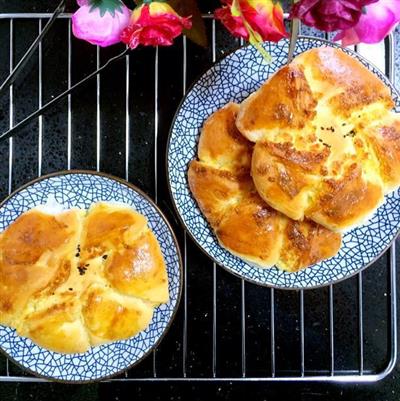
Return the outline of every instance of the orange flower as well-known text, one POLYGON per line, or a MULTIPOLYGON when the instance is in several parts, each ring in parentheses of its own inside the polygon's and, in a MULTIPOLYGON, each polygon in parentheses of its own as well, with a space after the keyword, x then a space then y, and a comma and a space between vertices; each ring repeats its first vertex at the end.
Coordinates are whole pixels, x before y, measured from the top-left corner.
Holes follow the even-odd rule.
POLYGON ((285 37, 289 36, 285 29, 283 21, 283 10, 279 3, 274 4, 273 0, 222 0, 223 6, 215 11, 215 15, 234 36, 243 38, 252 42, 255 40, 259 41, 272 41, 276 42, 285 37))
POLYGON ((191 24, 190 17, 182 17, 177 14, 171 6, 164 2, 155 1, 148 4, 144 3, 133 11, 129 25, 123 31, 120 39, 132 49, 136 48, 139 44, 157 46, 165 46, 172 45, 173 39, 180 35, 183 29, 191 29, 191 24))

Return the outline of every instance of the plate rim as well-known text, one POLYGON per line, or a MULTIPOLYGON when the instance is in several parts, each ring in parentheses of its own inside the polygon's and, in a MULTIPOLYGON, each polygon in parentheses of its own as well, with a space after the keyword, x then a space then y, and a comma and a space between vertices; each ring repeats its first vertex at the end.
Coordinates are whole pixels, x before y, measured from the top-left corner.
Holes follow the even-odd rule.
MULTIPOLYGON (((69 170, 63 170, 54 172, 40 176, 22 185, 5 197, 0 203, 0 208, 14 196, 25 189, 41 181, 54 177, 67 175, 82 174, 98 176, 116 181, 134 191, 146 199, 162 218, 166 224, 172 236, 177 252, 180 277, 176 303, 171 316, 163 332, 154 344, 139 358, 134 362, 130 364, 126 367, 112 374, 88 380, 83 380, 63 379, 57 378, 36 372, 18 362, 11 356, 0 345, 0 353, 4 355, 13 363, 23 370, 39 378, 52 382, 68 384, 87 384, 99 382, 113 378, 134 367, 147 358, 152 351, 157 348, 169 331, 176 317, 181 300, 184 276, 183 275, 183 263, 179 243, 172 227, 165 215, 156 203, 151 199, 149 195, 135 185, 123 179, 108 173, 82 169, 73 169, 69 170)), ((41 348, 47 351, 54 352, 46 349, 37 345, 41 348)))
MULTIPOLYGON (((184 231, 189 235, 199 249, 212 261, 229 273, 248 282, 259 286, 282 290, 293 291, 298 291, 316 289, 326 287, 343 281, 351 278, 360 273, 373 264, 386 253, 400 235, 400 226, 392 239, 382 251, 368 263, 361 268, 342 278, 332 280, 328 282, 311 286, 293 287, 285 287, 274 284, 260 282, 240 274, 232 269, 222 264, 206 251, 198 241, 186 224, 178 209, 171 185, 170 176, 170 166, 169 159, 172 134, 177 118, 184 103, 196 84, 211 70, 222 61, 241 49, 253 47, 251 44, 245 44, 227 53, 221 58, 211 63, 208 67, 198 74, 186 91, 178 105, 175 113, 169 128, 165 157, 165 161, 168 191, 171 199, 174 210, 184 231)), ((400 100, 400 92, 381 69, 360 54, 348 48, 344 48, 340 45, 329 40, 308 35, 299 35, 298 39, 305 39, 309 41, 317 41, 338 49, 349 54, 353 57, 361 59, 368 64, 381 73, 387 80, 391 89, 397 96, 400 100)), ((216 241, 221 248, 226 249, 221 245, 213 232, 216 241)), ((242 259, 245 263, 250 264, 242 259)), ((387 86, 387 82, 383 83, 387 86)), ((270 42, 263 42, 265 44, 270 42)))

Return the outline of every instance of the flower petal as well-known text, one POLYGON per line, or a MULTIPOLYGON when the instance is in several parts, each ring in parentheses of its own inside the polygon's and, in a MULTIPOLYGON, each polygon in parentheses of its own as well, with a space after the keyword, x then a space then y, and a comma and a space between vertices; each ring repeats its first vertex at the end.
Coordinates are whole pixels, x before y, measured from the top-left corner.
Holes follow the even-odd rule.
POLYGON ((144 4, 136 8, 133 12, 129 26, 121 33, 121 40, 131 48, 135 48, 140 44, 154 46, 168 46, 172 44, 174 39, 181 34, 183 29, 190 29, 191 25, 190 17, 180 17, 169 4, 162 2, 154 1, 149 4, 144 4))
POLYGON ((342 46, 348 46, 359 43, 360 39, 357 34, 356 30, 352 28, 338 32, 334 38, 332 39, 335 41, 342 40, 342 46))
POLYGON ((300 0, 299 2, 294 4, 291 9, 290 18, 299 18, 305 24, 321 30, 330 32, 331 31, 347 29, 351 28, 357 24, 362 14, 363 7, 367 5, 379 1, 377 0, 300 0))
POLYGON ((241 18, 239 17, 233 16, 229 7, 224 6, 224 7, 219 8, 214 11, 215 18, 221 21, 221 22, 233 36, 241 38, 248 40, 249 36, 248 32, 245 28, 241 18))
POLYGON ((104 47, 120 42, 120 35, 123 29, 128 25, 131 12, 124 4, 120 11, 116 10, 114 16, 109 13, 105 13, 102 17, 99 8, 92 9, 91 5, 84 5, 76 11, 72 17, 72 28, 74 36, 87 41, 92 44, 98 45, 104 47))
POLYGON ((356 26, 351 31, 347 30, 340 32, 335 36, 334 40, 342 40, 342 45, 346 46, 356 44, 361 42, 370 44, 379 42, 385 38, 400 20, 400 0, 380 0, 379 2, 368 5, 366 9, 366 13, 361 15, 360 19, 356 26))
POLYGON ((227 5, 215 10, 215 17, 220 20, 232 35, 248 40, 250 35, 247 28, 253 30, 255 35, 259 35, 260 40, 264 41, 268 40, 276 42, 285 37, 288 37, 283 21, 283 11, 281 7, 278 3, 274 4, 273 0, 239 0, 235 3, 231 0, 225 0, 223 3, 227 5))

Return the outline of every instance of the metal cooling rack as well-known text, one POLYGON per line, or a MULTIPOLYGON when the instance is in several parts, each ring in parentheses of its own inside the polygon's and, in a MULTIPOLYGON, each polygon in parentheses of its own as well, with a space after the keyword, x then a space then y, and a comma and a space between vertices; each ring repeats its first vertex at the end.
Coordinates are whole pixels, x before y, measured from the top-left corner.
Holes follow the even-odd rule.
MULTIPOLYGON (((395 366, 397 357, 396 310, 396 253, 394 244, 375 266, 342 283, 324 289, 290 292, 258 287, 229 275, 202 255, 182 230, 178 228, 184 260, 184 290, 179 312, 172 330, 151 357, 113 381, 207 381, 211 380, 230 381, 264 381, 375 382, 387 376, 395 366), (190 272, 198 270, 201 263, 207 277, 205 288, 197 287, 190 272), (235 307, 218 299, 226 292, 232 291, 235 307), (311 346, 315 360, 317 353, 323 363, 316 368, 308 354, 311 346), (200 316, 192 301, 204 297, 204 304, 200 316), (377 326, 382 333, 378 341, 384 343, 383 349, 373 341, 377 326), (228 314, 235 321, 234 328, 225 318, 228 314), (251 307, 261 301, 263 316, 259 308, 251 307), (351 304, 350 312, 344 306, 351 304), (284 364, 294 359, 295 363, 284 364), (378 287, 377 293, 371 291, 378 287)), ((154 160, 154 197, 164 209, 170 209, 160 195, 159 182, 164 179, 159 172, 162 159, 158 142, 165 143, 166 129, 160 130, 163 106, 160 102, 160 49, 155 49, 152 55, 154 64, 150 70, 149 84, 154 92, 152 141, 154 160)), ((124 141, 119 153, 125 156, 125 174, 119 174, 128 180, 134 179, 130 168, 132 148, 136 146, 132 123, 131 103, 139 101, 131 91, 132 55, 125 57, 125 93, 123 101, 125 105, 124 141)), ((20 30, 23 22, 36 23, 39 33, 51 14, 25 14, 0 14, 0 23, 8 26, 9 36, 0 38, 0 47, 9 47, 9 71, 15 64, 16 21, 20 30)), ((366 57, 372 59, 393 79, 394 65, 394 40, 392 36, 381 46, 357 48, 366 57)), ((191 58, 192 47, 184 37, 179 45, 181 68, 173 74, 180 74, 180 78, 175 77, 179 97, 186 93, 191 65, 200 61, 191 58)), ((101 76, 96 79, 96 117, 92 122, 95 127, 96 169, 101 170, 102 137, 101 130, 103 114, 101 100, 101 76)), ((44 380, 28 375, 1 355, 0 360, 0 382, 35 382, 44 380)), ((72 94, 68 96, 65 110, 61 111, 67 119, 67 141, 65 149, 59 150, 66 153, 66 168, 71 169, 71 156, 74 149, 72 94)), ((217 36, 222 34, 212 15, 204 15, 211 44, 207 67, 221 55, 217 36)), ((12 192, 14 170, 17 166, 14 137, 8 141, 8 167, 1 170, 0 176, 8 185, 8 193, 12 192)), ((58 20, 63 21, 66 31, 68 87, 72 85, 71 71, 73 62, 70 14, 61 14, 58 20)), ((37 126, 37 175, 42 175, 45 119, 39 116, 37 126)), ((37 51, 38 107, 43 103, 43 50, 41 44, 37 51)), ((14 88, 9 89, 9 107, 5 114, 9 119, 9 128, 15 123, 14 88)), ((231 49, 242 44, 232 39, 228 47, 224 39, 223 46, 231 49)), ((96 49, 96 67, 100 66, 100 48, 96 49)), ((316 36, 322 36, 314 31, 310 33, 316 36)))

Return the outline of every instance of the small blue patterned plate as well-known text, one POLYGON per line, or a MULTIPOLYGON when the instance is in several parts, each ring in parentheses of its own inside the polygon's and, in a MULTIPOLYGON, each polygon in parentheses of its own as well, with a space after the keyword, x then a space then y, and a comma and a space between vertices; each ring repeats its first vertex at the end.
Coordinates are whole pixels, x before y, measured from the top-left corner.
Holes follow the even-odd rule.
MULTIPOLYGON (((386 196, 386 201, 377 211, 368 223, 349 232, 344 237, 341 249, 335 257, 296 273, 286 273, 275 268, 261 269, 250 265, 227 251, 220 246, 214 234, 190 193, 187 180, 188 163, 196 156, 199 133, 204 121, 214 112, 229 102, 233 101, 239 103, 260 87, 263 82, 287 62, 288 41, 281 41, 277 44, 267 43, 263 46, 273 57, 272 63, 266 66, 259 53, 251 46, 241 48, 215 64, 192 86, 178 109, 170 131, 167 158, 170 191, 178 214, 187 230, 197 244, 217 263, 232 273, 257 284, 289 289, 311 288, 331 284, 349 277, 353 275, 372 263, 385 251, 396 237, 400 228, 400 190, 386 196)), ((361 62, 390 88, 397 110, 400 111, 400 97, 395 88, 382 72, 358 54, 346 49, 345 51, 361 62)), ((299 37, 295 55, 315 47, 326 46, 338 47, 333 43, 315 38, 299 37)))
POLYGON ((50 379, 71 382, 83 382, 99 380, 116 375, 131 367, 140 361, 154 349, 164 336, 172 321, 177 310, 181 294, 182 274, 182 264, 177 241, 170 226, 160 210, 145 194, 129 183, 108 175, 86 171, 72 171, 57 173, 42 177, 23 186, 6 199, 0 206, 0 231, 2 231, 22 213, 36 206, 46 203, 47 199, 52 197, 66 208, 78 207, 87 209, 92 203, 100 201, 111 201, 122 202, 132 206, 140 213, 146 216, 150 227, 158 239, 167 266, 170 301, 155 309, 152 321, 147 329, 132 338, 96 347, 82 354, 61 354, 44 349, 34 344, 28 339, 18 336, 13 329, 0 325, 0 348, 12 360, 31 373, 50 379))

